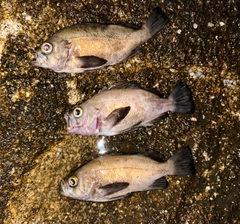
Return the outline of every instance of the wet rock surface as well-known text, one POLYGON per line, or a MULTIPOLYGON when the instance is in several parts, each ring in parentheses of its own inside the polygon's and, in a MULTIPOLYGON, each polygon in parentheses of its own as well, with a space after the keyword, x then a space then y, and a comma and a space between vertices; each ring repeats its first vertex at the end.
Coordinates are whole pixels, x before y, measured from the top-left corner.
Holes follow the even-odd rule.
POLYGON ((239 98, 240 94, 239 81, 240 68, 239 5, 238 1, 177 1, 111 1, 33 1, 12 1, 2 0, 0 11, 0 113, 1 118, 0 141, 1 152, 0 157, 0 223, 7 223, 223 223, 239 223, 239 165, 240 148, 239 129, 240 114, 239 98), (193 115, 182 115, 170 113, 169 117, 151 127, 139 129, 129 133, 117 136, 104 138, 106 148, 113 152, 123 152, 127 153, 157 150, 161 152, 168 158, 181 147, 187 145, 192 148, 197 172, 195 177, 168 177, 169 187, 165 190, 141 192, 120 200, 106 203, 96 203, 79 201, 59 196, 59 181, 73 169, 99 155, 98 141, 103 137, 67 136, 63 115, 75 104, 86 100, 98 92, 102 88, 121 81, 133 81, 146 88, 154 88, 167 95, 179 80, 184 81, 189 85, 195 98, 196 110, 193 115), (144 49, 134 57, 118 65, 99 71, 83 74, 58 74, 49 70, 32 67, 30 63, 33 58, 33 49, 59 29, 74 24, 84 22, 119 23, 123 22, 142 25, 155 6, 161 7, 170 18, 171 23, 144 45, 144 49))

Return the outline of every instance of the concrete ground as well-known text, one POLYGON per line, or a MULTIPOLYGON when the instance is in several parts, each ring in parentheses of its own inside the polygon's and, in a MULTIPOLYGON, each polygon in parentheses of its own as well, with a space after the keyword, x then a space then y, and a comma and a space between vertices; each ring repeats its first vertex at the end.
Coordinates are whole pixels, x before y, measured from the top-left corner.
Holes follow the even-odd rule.
POLYGON ((122 0, 108 1, 104 0, 88 1, 12 1, 2 0, 0 11, 0 115, 1 119, 0 130, 0 223, 127 223, 239 223, 239 193, 240 119, 239 104, 240 90, 239 86, 240 63, 239 59, 240 43, 239 29, 240 21, 239 13, 240 3, 236 1, 183 1, 140 1, 122 0), (145 88, 154 88, 167 96, 178 81, 185 81, 192 90, 195 99, 196 109, 194 114, 189 115, 169 114, 168 118, 150 127, 140 129, 121 135, 104 138, 106 148, 111 152, 121 152, 128 153, 158 150, 168 158, 183 146, 189 146, 193 152, 197 172, 195 177, 167 177, 170 186, 164 190, 133 193, 131 197, 105 203, 96 203, 80 201, 64 197, 59 194, 59 183, 71 170, 99 155, 98 141, 103 137, 86 137, 66 134, 64 114, 75 105, 88 99, 103 88, 121 81, 133 81, 145 88), (156 6, 160 6, 169 17, 171 22, 158 34, 143 45, 143 50, 133 57, 117 65, 102 70, 84 74, 59 74, 46 69, 32 67, 30 63, 33 59, 33 49, 60 29, 78 23, 88 22, 107 23, 129 23, 141 26, 156 6))

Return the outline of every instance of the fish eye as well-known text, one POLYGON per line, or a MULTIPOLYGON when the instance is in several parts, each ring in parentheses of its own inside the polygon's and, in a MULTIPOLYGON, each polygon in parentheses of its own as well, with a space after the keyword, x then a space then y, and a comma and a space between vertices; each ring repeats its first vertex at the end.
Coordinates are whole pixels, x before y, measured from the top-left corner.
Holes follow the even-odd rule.
POLYGON ((41 51, 45 54, 50 54, 52 52, 53 48, 52 44, 50 43, 43 43, 41 47, 41 51))
POLYGON ((68 183, 70 187, 76 187, 78 184, 78 177, 76 176, 72 176, 68 179, 68 183))
POLYGON ((81 117, 83 113, 83 109, 81 108, 75 108, 73 112, 74 116, 77 117, 81 117))

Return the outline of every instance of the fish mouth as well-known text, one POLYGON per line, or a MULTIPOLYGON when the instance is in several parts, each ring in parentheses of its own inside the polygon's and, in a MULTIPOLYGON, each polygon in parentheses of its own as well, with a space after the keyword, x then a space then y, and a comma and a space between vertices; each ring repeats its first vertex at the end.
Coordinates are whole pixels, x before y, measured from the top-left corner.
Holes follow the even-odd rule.
POLYGON ((50 63, 49 60, 48 56, 41 53, 42 52, 35 51, 35 60, 32 61, 31 64, 32 65, 36 67, 40 67, 50 69, 54 71, 59 73, 59 72, 63 71, 62 70, 65 66, 68 58, 66 58, 63 62, 59 62, 59 63, 55 65, 51 65, 51 61, 50 63))
POLYGON ((66 190, 64 181, 62 180, 60 183, 60 193, 62 196, 66 196, 67 198, 68 194, 66 190))
POLYGON ((47 60, 47 56, 42 54, 42 53, 35 51, 34 56, 35 56, 35 60, 30 63, 34 66, 40 67, 44 67, 44 63, 45 64, 47 60))
POLYGON ((90 125, 84 126, 80 124, 78 124, 76 120, 71 114, 67 113, 64 116, 65 119, 67 124, 67 134, 80 134, 85 136, 90 135, 97 135, 97 133, 99 132, 100 124, 100 120, 98 116, 95 120, 94 118, 93 122, 90 125))

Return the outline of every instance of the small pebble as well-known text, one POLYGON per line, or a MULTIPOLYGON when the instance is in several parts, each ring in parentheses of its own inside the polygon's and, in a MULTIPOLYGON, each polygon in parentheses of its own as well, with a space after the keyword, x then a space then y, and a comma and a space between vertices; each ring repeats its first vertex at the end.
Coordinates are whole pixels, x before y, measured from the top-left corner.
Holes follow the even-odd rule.
POLYGON ((178 29, 177 32, 179 34, 181 34, 182 30, 180 29, 178 29))
POLYGON ((194 29, 197 29, 198 25, 199 24, 194 23, 193 26, 194 29))
POLYGON ((226 24, 223 22, 218 23, 221 25, 219 26, 224 26, 226 24))
POLYGON ((208 27, 213 27, 215 25, 213 23, 209 22, 208 25, 208 27))

